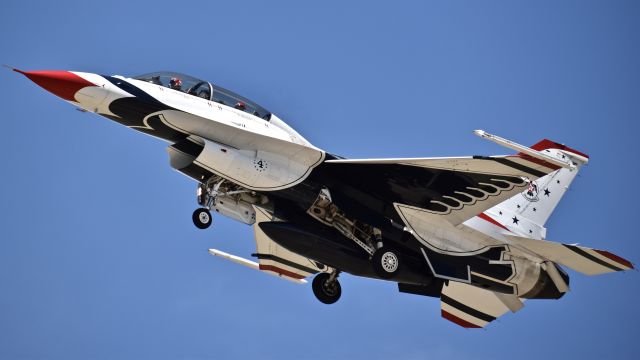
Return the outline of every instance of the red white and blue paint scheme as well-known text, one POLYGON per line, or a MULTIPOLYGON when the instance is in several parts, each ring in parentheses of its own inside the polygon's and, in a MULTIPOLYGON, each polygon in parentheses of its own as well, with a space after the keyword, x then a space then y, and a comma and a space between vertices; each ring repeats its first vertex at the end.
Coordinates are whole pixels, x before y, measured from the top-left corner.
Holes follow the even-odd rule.
POLYGON ((545 223, 582 166, 590 159, 585 153, 546 139, 529 148, 477 129, 476 135, 517 151, 514 155, 437 158, 346 159, 315 147, 282 120, 258 104, 209 82, 177 73, 159 72, 129 78, 68 71, 23 71, 14 69, 45 89, 76 106, 167 142, 170 166, 196 181, 199 207, 192 216, 196 226, 203 229, 211 226, 213 211, 254 227, 257 262, 210 248, 209 253, 294 282, 306 283, 305 278, 315 274, 312 284, 314 295, 325 304, 335 303, 342 293, 338 277, 341 272, 396 282, 400 292, 440 298, 442 317, 466 328, 482 327, 509 311, 515 312, 523 308, 523 299, 559 299, 569 290, 569 277, 562 266, 589 275, 634 269, 630 262, 607 251, 547 241, 545 223))

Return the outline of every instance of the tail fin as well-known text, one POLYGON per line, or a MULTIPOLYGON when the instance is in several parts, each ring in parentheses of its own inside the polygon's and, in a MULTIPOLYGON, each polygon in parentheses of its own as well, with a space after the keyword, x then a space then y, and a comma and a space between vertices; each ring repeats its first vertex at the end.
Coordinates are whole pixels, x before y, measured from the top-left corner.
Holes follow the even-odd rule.
MULTIPOLYGON (((539 234, 541 239, 545 237, 544 225, 575 178, 582 165, 588 162, 589 156, 583 153, 552 141, 545 139, 530 147, 550 156, 565 160, 568 158, 575 165, 575 169, 561 168, 532 182, 526 190, 499 204, 489 211, 508 214, 533 225, 541 230, 539 234)), ((527 155, 518 154, 522 157, 527 155)))

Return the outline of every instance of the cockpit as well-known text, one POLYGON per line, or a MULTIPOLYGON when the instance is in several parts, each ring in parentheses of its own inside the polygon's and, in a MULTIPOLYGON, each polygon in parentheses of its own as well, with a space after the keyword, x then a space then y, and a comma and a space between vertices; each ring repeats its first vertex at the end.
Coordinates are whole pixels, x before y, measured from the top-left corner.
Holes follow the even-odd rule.
POLYGON ((238 109, 268 121, 271 119, 271 113, 252 101, 230 91, 212 84, 209 82, 186 75, 173 72, 166 72, 155 72, 133 77, 134 79, 148 82, 162 86, 194 96, 198 97, 238 109))

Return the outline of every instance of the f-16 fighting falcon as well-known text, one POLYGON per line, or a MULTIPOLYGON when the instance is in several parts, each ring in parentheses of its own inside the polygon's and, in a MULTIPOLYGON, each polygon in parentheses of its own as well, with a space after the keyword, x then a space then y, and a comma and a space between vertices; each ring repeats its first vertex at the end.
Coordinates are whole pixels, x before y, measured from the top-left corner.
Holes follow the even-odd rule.
POLYGON ((25 71, 13 69, 52 93, 84 111, 95 113, 125 126, 168 142, 169 166, 196 181, 198 209, 192 215, 196 227, 206 230, 212 223, 212 212, 253 226, 256 245, 253 261, 210 248, 209 253, 300 284, 313 274, 312 289, 319 302, 333 304, 342 296, 339 276, 343 271, 352 275, 397 282, 399 292, 440 298, 442 317, 466 328, 482 328, 508 311, 517 312, 523 307, 523 299, 560 299, 569 289, 569 277, 563 267, 588 275, 633 269, 632 263, 608 251, 547 241, 545 224, 580 169, 590 158, 584 153, 547 139, 527 147, 477 129, 476 135, 516 151, 514 155, 431 158, 347 159, 317 148, 270 111, 252 101, 205 80, 173 72, 155 72, 130 78, 69 71, 25 71))

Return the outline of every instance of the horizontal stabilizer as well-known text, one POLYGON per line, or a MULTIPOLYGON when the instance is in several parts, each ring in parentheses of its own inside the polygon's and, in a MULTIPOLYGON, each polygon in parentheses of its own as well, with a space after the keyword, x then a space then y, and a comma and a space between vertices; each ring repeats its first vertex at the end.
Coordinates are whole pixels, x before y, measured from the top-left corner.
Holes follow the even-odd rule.
POLYGON ((514 295, 501 294, 483 289, 472 285, 451 281, 443 287, 441 295, 441 313, 442 317, 460 326, 467 328, 481 328, 509 311, 515 312, 521 309, 524 305, 520 299, 514 295))
POLYGON ((514 236, 507 236, 513 241, 514 245, 519 245, 540 256, 546 259, 565 266, 583 274, 590 275, 594 275, 612 272, 629 270, 634 268, 633 264, 627 260, 607 251, 572 245, 565 244, 542 240, 537 240, 514 236))

